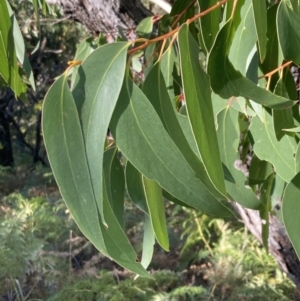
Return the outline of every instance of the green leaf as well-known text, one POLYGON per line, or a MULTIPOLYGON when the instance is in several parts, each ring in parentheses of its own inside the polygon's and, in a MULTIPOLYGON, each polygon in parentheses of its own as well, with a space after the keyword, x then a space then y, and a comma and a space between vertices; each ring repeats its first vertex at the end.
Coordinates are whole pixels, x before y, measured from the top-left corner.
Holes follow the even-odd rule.
POLYGON ((80 124, 74 100, 67 85, 66 79, 63 74, 52 86, 45 97, 43 108, 43 117, 42 122, 45 144, 52 169, 62 195, 68 207, 79 227, 86 237, 94 243, 101 252, 107 253, 102 236, 97 236, 100 231, 98 211, 96 205, 86 158, 84 143, 80 124))
POLYGON ((265 160, 273 164, 276 172, 281 177, 287 182, 288 182, 294 177, 296 172, 294 154, 296 150, 296 144, 292 137, 285 136, 279 141, 277 141, 273 128, 273 122, 272 117, 265 109, 263 114, 264 118, 264 123, 258 117, 254 117, 251 123, 250 130, 254 140, 254 147, 253 149, 255 153, 261 160, 265 160))
POLYGON ((300 172, 300 143, 298 143, 295 156, 296 164, 296 172, 300 172))
POLYGON ((127 49, 130 43, 120 42, 102 46, 89 55, 80 67, 74 85, 73 95, 76 102, 83 133, 88 164, 91 176, 96 201, 103 223, 105 223, 105 217, 103 216, 102 191, 103 175, 102 171, 104 146, 106 139, 107 131, 111 117, 115 107, 119 94, 121 88, 126 65, 127 49))
POLYGON ((271 209, 271 194, 274 177, 274 173, 267 178, 267 179, 264 183, 261 188, 261 197, 260 197, 262 204, 262 206, 260 210, 260 215, 262 223, 262 239, 263 245, 267 251, 268 253, 268 248, 269 228, 269 216, 271 209))
POLYGON ((0 75, 9 86, 14 92, 16 96, 20 97, 24 101, 26 101, 26 97, 25 93, 26 91, 26 87, 21 78, 19 74, 19 71, 14 42, 14 38, 13 25, 10 18, 7 3, 6 1, 0 1, 0 12, 1 10, 0 26, 0 75))
MULTIPOLYGON (((265 74, 275 69, 282 64, 283 59, 281 51, 279 50, 279 46, 277 32, 276 19, 277 11, 279 3, 277 3, 269 8, 267 11, 267 23, 268 27, 267 34, 267 43, 266 56, 264 61, 261 65, 261 69, 264 75, 265 74)), ((279 79, 278 73, 276 73, 271 77, 269 90, 273 91, 277 82, 279 79)))
MULTIPOLYGON (((172 101, 175 99, 174 86, 173 72, 174 72, 175 63, 178 63, 178 59, 175 50, 176 52, 175 47, 168 47, 168 48, 163 55, 160 61, 161 72, 162 72, 168 93, 171 100, 172 101)), ((175 108, 175 103, 174 106, 175 108)))
POLYGON ((283 131, 292 132, 300 132, 300 126, 298 127, 286 129, 282 129, 283 131))
POLYGON ((151 277, 139 262, 137 258, 134 250, 120 225, 116 219, 114 214, 107 199, 105 192, 103 198, 103 207, 104 213, 107 218, 108 228, 106 228, 101 222, 100 224, 105 244, 108 251, 108 256, 114 260, 120 265, 139 275, 147 278, 151 278, 151 277))
POLYGON ((180 60, 183 84, 187 110, 188 116, 197 145, 199 153, 208 175, 217 190, 225 196, 227 195, 224 180, 223 172, 215 126, 212 104, 211 100, 210 83, 209 78, 205 72, 203 71, 198 62, 199 53, 199 49, 197 44, 189 32, 188 26, 186 24, 181 27, 178 35, 178 39, 180 52, 180 60))
POLYGON ((261 205, 260 201, 253 192, 250 188, 246 188, 245 185, 247 179, 243 172, 236 168, 236 163, 240 158, 238 150, 239 144, 239 137, 240 135, 238 121, 238 117, 239 113, 231 107, 227 107, 227 108, 220 112, 217 117, 218 119, 218 131, 217 131, 219 142, 222 161, 225 166, 226 173, 227 175, 225 183, 226 187, 228 193, 232 199, 240 204, 245 207, 253 209, 258 209, 261 205))
POLYGON ((170 137, 183 155, 185 159, 193 169, 198 177, 207 188, 217 196, 221 197, 219 193, 215 188, 208 177, 203 165, 199 157, 198 151, 196 146, 196 154, 191 148, 187 140, 188 139, 195 141, 189 122, 186 119, 187 125, 184 125, 190 129, 189 133, 184 133, 180 125, 178 118, 180 118, 176 112, 174 107, 169 97, 164 79, 160 70, 160 65, 158 62, 152 69, 146 78, 143 88, 143 91, 153 106, 170 137))
POLYGON ((282 219, 281 211, 278 211, 278 206, 281 207, 282 201, 282 199, 286 183, 285 182, 278 174, 275 174, 273 185, 271 193, 271 197, 272 211, 273 209, 276 213, 280 212, 280 214, 277 214, 278 217, 281 221, 282 219))
POLYGON ((299 238, 300 218, 299 220, 300 204, 299 200, 300 198, 300 173, 298 173, 291 181, 287 186, 284 193, 282 207, 282 212, 284 224, 288 235, 299 259, 300 259, 300 242, 299 238))
MULTIPOLYGON (((96 49, 96 45, 94 43, 94 39, 92 38, 89 38, 85 39, 78 45, 74 59, 75 61, 79 61, 79 60, 83 61, 84 60, 96 49)), ((76 77, 80 66, 75 66, 71 69, 72 75, 71 84, 71 88, 73 88, 76 77)))
POLYGON ((166 221, 164 203, 162 195, 162 189, 156 181, 150 180, 143 176, 142 178, 146 200, 153 229, 156 238, 161 247, 166 251, 169 251, 169 242, 166 221))
POLYGON ((118 102, 112 118, 110 127, 117 145, 128 160, 146 177, 151 180, 155 180, 160 186, 175 197, 191 206, 211 215, 218 216, 232 216, 227 201, 216 199, 214 195, 208 190, 196 176, 195 172, 191 168, 186 162, 184 158, 166 131, 156 112, 142 91, 134 84, 130 81, 124 81, 118 102))
POLYGON ((147 214, 149 214, 145 195, 144 190, 142 179, 142 174, 129 162, 131 161, 127 161, 125 172, 126 184, 129 197, 136 206, 147 214))
POLYGON ((153 29, 153 16, 144 19, 139 23, 136 29, 136 32, 139 38, 144 38, 149 39, 151 36, 153 29))
MULTIPOLYGON (((200 18, 201 32, 203 39, 207 52, 211 49, 213 43, 218 31, 219 31, 219 24, 221 12, 221 5, 211 12, 200 18)), ((202 12, 206 10, 214 5, 219 1, 217 0, 198 0, 198 3, 200 7, 200 11, 202 12)))
POLYGON ((267 10, 266 1, 258 0, 252 0, 253 10, 255 22, 256 31, 258 43, 259 52, 260 56, 260 61, 263 62, 265 58, 266 54, 267 40, 267 10))
POLYGON ((117 157, 118 151, 116 147, 112 147, 104 152, 103 165, 103 171, 106 189, 107 197, 109 201, 113 211, 118 221, 122 228, 124 228, 124 200, 125 180, 123 168, 120 162, 117 157))
POLYGON ((19 61, 24 69, 30 83, 30 84, 35 92, 35 88, 36 90, 35 83, 33 73, 29 60, 26 53, 24 41, 22 34, 15 16, 10 6, 7 2, 10 19, 11 19, 13 28, 13 34, 16 51, 16 54, 19 61))
POLYGON ((155 238, 154 232, 152 226, 150 218, 146 213, 145 216, 144 233, 143 240, 142 257, 141 261, 141 265, 146 269, 149 265, 151 262, 154 250, 155 238))
POLYGON ((223 98, 227 99, 233 96, 243 96, 256 102, 263 105, 279 109, 291 106, 295 103, 288 99, 278 96, 277 96, 266 90, 257 86, 247 78, 243 77, 239 71, 235 70, 227 55, 229 51, 235 30, 232 20, 229 20, 221 29, 218 34, 213 47, 209 55, 207 68, 211 81, 211 86, 214 92, 218 94, 223 98))
POLYGON ((249 169, 249 184, 250 186, 262 183, 268 178, 273 171, 272 165, 269 162, 261 160, 254 154, 252 157, 251 162, 249 169))
POLYGON ((253 14, 253 10, 252 1, 240 0, 237 5, 236 11, 234 17, 233 23, 236 27, 235 32, 230 49, 228 57, 230 61, 233 65, 236 70, 240 71, 243 76, 246 76, 247 68, 247 63, 254 47, 256 48, 256 44, 257 38, 255 34, 255 23, 253 14), (237 12, 239 9, 240 13, 237 12))
MULTIPOLYGON (((294 123, 293 114, 292 108, 286 108, 288 109, 280 110, 273 110, 273 115, 274 129, 277 141, 278 140, 280 140, 286 133, 282 130, 288 128, 292 128, 294 127, 294 123)), ((284 74, 279 79, 275 87, 275 89, 274 93, 277 95, 283 96, 285 97, 289 97, 288 91, 286 85, 288 83, 287 81, 293 82, 292 83, 296 92, 294 80, 292 76, 288 70, 284 72, 284 74)), ((292 86, 289 90, 293 90, 292 86)))
POLYGON ((299 50, 300 44, 300 18, 292 9, 291 3, 289 0, 285 0, 280 2, 277 15, 277 27, 279 43, 285 60, 290 60, 299 65, 300 63, 300 54, 299 50))
POLYGON ((104 227, 100 220, 99 210, 97 206, 86 154, 85 145, 80 122, 75 103, 72 95, 67 85, 67 79, 63 74, 51 87, 46 96, 43 107, 43 117, 42 122, 45 144, 51 166, 62 196, 82 233, 94 244, 97 249, 105 255, 111 257, 122 266, 142 276, 148 277, 148 275, 141 265, 136 262, 136 255, 126 236, 115 217, 106 196, 105 188, 103 192, 103 207, 104 213, 107 218, 108 228, 104 227))

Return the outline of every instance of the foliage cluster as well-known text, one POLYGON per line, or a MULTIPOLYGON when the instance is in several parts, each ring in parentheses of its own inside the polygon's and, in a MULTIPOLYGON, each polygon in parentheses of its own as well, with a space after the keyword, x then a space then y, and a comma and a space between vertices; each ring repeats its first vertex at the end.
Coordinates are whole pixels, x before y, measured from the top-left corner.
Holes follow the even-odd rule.
MULTIPOLYGON (((262 237, 264 245, 268 249, 269 214, 274 214, 277 207, 296 251, 300 253, 298 234, 299 224, 300 168, 299 117, 297 88, 290 67, 300 65, 299 52, 296 47, 300 42, 299 33, 300 9, 299 2, 291 0, 274 1, 214 0, 198 2, 177 0, 170 14, 159 19, 157 38, 151 38, 155 18, 145 19, 137 28, 138 40, 128 41, 125 35, 108 45, 103 37, 86 39, 79 45, 75 58, 65 72, 56 80, 47 93, 43 106, 43 133, 50 162, 61 193, 80 230, 104 255, 115 260, 119 264, 141 276, 150 277, 146 270, 153 255, 155 240, 167 252, 170 246, 165 199, 179 206, 196 209, 209 215, 228 219, 234 217, 232 201, 259 212, 262 221, 262 237), (124 228, 124 198, 125 186, 131 199, 145 217, 142 256, 137 256, 124 228), (111 130, 113 142, 107 141, 107 128, 111 130), (292 38, 286 38, 287 31, 292 38)), ((25 85, 19 73, 18 58, 32 84, 24 50, 21 56, 16 46, 23 45, 23 39, 9 39, 9 31, 4 31, 15 22, 5 0, 1 5, 4 16, 0 23, 4 38, 0 44, 0 54, 7 59, 1 67, 2 78, 24 102, 25 85)), ((194 214, 194 220, 207 251, 198 254, 199 258, 204 258, 213 252, 194 214)), ((215 277, 217 287, 222 277, 215 277)), ((244 274, 235 273, 243 279, 248 275, 244 274)), ((190 249, 184 246, 182 255, 190 249)))
POLYGON ((147 277, 146 269, 151 261, 155 239, 164 250, 169 250, 164 198, 180 205, 194 208, 212 216, 227 218, 234 216, 231 200, 247 208, 259 211, 262 221, 262 238, 264 245, 268 249, 269 214, 282 205, 281 215, 296 252, 300 252, 298 247, 297 198, 300 192, 299 172, 300 152, 298 132, 299 116, 296 85, 288 65, 299 64, 299 54, 294 50, 299 40, 297 23, 300 19, 299 3, 287 0, 276 3, 272 1, 198 1, 197 6, 178 0, 174 5, 170 14, 163 17, 159 22, 158 37, 151 39, 154 18, 145 19, 137 28, 138 40, 128 42, 125 36, 108 45, 102 38, 83 41, 79 46, 74 60, 64 74, 59 77, 47 93, 43 108, 43 130, 48 156, 63 197, 84 235, 105 255, 139 275, 147 277), (123 201, 125 182, 131 199, 145 214, 144 242, 142 258, 138 258, 124 232, 123 201), (107 128, 111 129, 113 144, 106 143, 107 128), (294 40, 285 38, 287 31, 294 33, 294 40), (119 158, 126 166, 124 173, 119 158), (141 63, 141 54, 146 62, 141 63))

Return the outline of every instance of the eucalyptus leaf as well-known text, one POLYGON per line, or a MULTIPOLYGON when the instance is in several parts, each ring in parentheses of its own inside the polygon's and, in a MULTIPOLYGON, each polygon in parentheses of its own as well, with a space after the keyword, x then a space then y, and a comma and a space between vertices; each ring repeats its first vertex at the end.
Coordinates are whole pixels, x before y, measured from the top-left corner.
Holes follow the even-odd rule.
POLYGON ((162 193, 162 188, 154 180, 150 180, 143 176, 142 178, 144 190, 150 218, 154 233, 157 240, 160 245, 165 251, 169 251, 169 241, 165 214, 164 203, 162 193))
POLYGON ((100 47, 89 55, 84 61, 78 70, 72 93, 76 102, 84 139, 87 159, 97 205, 103 222, 105 225, 105 217, 103 214, 103 203, 102 199, 103 191, 102 183, 103 175, 102 171, 104 146, 111 117, 116 105, 122 84, 125 71, 126 63, 127 49, 130 44, 123 42, 108 44, 100 47))
POLYGON ((256 32, 257 36, 259 51, 260 57, 260 61, 263 62, 265 58, 266 54, 267 42, 267 8, 266 1, 256 0, 252 0, 253 10, 254 15, 256 32))
POLYGON ((273 127, 273 123, 272 116, 264 109, 264 121, 262 122, 258 117, 254 117, 251 123, 250 130, 254 140, 254 145, 253 149, 256 155, 262 160, 268 161, 273 164, 275 170, 286 182, 290 182, 290 180, 294 177, 296 173, 295 160, 294 156, 296 149, 296 143, 292 137, 285 136, 279 141, 277 141, 274 131, 273 127))
POLYGON ((125 173, 126 183, 128 194, 133 203, 146 214, 149 214, 148 208, 145 195, 142 179, 142 174, 129 162, 131 161, 127 161, 126 166, 125 173))
MULTIPOLYGON (((207 53, 210 50, 213 44, 216 35, 219 30, 219 23, 221 12, 221 6, 218 6, 216 9, 200 18, 201 32, 206 49, 207 53)), ((200 7, 200 11, 202 12, 213 6, 217 4, 218 0, 198 0, 198 3, 200 7)))
POLYGON ((211 215, 218 216, 232 216, 227 201, 221 199, 217 199, 202 183, 196 176, 195 172, 188 164, 166 131, 156 112, 142 91, 134 84, 129 80, 125 80, 120 95, 118 102, 111 121, 110 128, 116 141, 117 145, 128 160, 147 178, 155 181, 164 189, 175 197, 191 206, 211 215))
POLYGON ((109 201, 114 214, 119 223, 122 228, 124 228, 124 198, 125 182, 125 178, 123 168, 118 158, 118 151, 116 147, 112 147, 104 152, 103 165, 103 171, 107 197, 109 201))
POLYGON ((88 164, 85 143, 77 110, 74 99, 69 89, 65 75, 61 75, 48 91, 44 102, 42 123, 45 143, 50 163, 62 196, 82 233, 94 244, 97 249, 105 255, 113 259, 122 266, 142 276, 149 277, 147 273, 137 260, 136 255, 132 247, 117 220, 113 212, 107 199, 105 188, 102 190, 103 210, 108 219, 107 227, 105 227, 101 221, 100 213, 96 201, 93 184, 88 164))
POLYGON ((150 218, 146 213, 145 215, 144 231, 143 240, 143 246, 141 264, 145 269, 148 267, 151 262, 154 251, 155 237, 150 218))
POLYGON ((285 190, 283 198, 282 209, 282 214, 284 223, 288 236, 290 239, 298 257, 300 260, 300 242, 299 238, 300 218, 299 220, 300 205, 299 201, 300 197, 300 173, 298 173, 288 184, 285 190))
POLYGON ((225 183, 227 191, 231 198, 243 206, 252 209, 256 209, 260 208, 261 204, 260 200, 256 196, 250 188, 245 186, 247 179, 241 170, 238 170, 236 166, 238 161, 240 163, 240 158, 238 150, 239 142, 238 113, 237 111, 230 107, 228 107, 220 112, 217 117, 218 119, 218 131, 217 131, 219 142, 222 161, 225 166, 225 170, 227 171, 227 175, 225 183))
POLYGON ((225 196, 227 195, 225 187, 223 172, 215 126, 212 103, 211 98, 210 83, 208 75, 203 71, 200 65, 197 61, 199 56, 199 47, 189 32, 189 28, 185 23, 181 28, 178 35, 178 39, 180 52, 180 61, 186 105, 189 119, 200 156, 210 179, 218 191, 225 196))
POLYGON ((299 65, 300 63, 300 54, 299 50, 300 40, 300 17, 293 11, 292 6, 290 1, 285 0, 280 2, 278 9, 277 17, 276 22, 277 20, 277 28, 279 43, 285 60, 290 60, 299 65))
MULTIPOLYGON (((9 4, 5 1, 0 1, 0 12, 1 10, 0 26, 0 75, 12 90, 14 91, 15 95, 24 101, 26 101, 26 97, 25 93, 26 91, 26 87, 22 80, 21 76, 19 75, 19 71, 14 40, 13 24, 11 21, 8 8, 9 4)), ((14 23, 15 27, 18 23, 14 23)))
POLYGON ((227 55, 229 51, 233 37, 235 32, 235 28, 232 20, 230 20, 222 27, 217 36, 214 45, 209 55, 208 62, 207 71, 210 76, 211 82, 211 86, 214 92, 222 97, 227 99, 233 96, 242 96, 265 106, 277 109, 286 108, 292 106, 295 102, 286 98, 278 96, 256 85, 248 79, 243 76, 239 71, 235 70, 227 55))

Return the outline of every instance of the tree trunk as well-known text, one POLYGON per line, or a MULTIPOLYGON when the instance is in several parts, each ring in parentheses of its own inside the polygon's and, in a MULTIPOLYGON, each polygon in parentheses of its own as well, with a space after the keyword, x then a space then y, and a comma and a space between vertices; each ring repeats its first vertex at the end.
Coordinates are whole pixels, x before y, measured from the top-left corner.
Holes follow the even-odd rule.
MULTIPOLYGON (((300 288, 300 263, 298 258, 288 237, 284 227, 281 222, 276 215, 269 215, 269 237, 268 242, 269 250, 270 254, 274 257, 280 267, 296 285, 299 290, 300 288)), ((262 243, 262 237, 261 233, 262 225, 261 219, 258 211, 247 209, 243 207, 238 204, 234 204, 235 209, 239 214, 243 221, 246 228, 262 243)))
MULTIPOLYGON (((97 34, 100 32, 114 35, 117 31, 118 26, 129 29, 135 26, 144 18, 152 14, 137 0, 51 0, 47 0, 48 3, 60 5, 63 9, 64 14, 68 17, 77 21, 85 25, 92 33, 97 34)), ((297 286, 300 290, 300 267, 299 260, 291 244, 284 227, 276 215, 270 215, 270 221, 269 244, 269 250, 276 260, 281 268, 297 286)), ((245 225, 254 236, 262 243, 261 230, 261 220, 257 211, 246 209, 235 203, 234 208, 242 219, 245 225)))
POLYGON ((6 108, 9 102, 9 98, 7 96, 7 90, 5 89, 0 97, 0 165, 3 166, 13 166, 14 162, 13 152, 11 138, 10 130, 9 119, 7 115, 6 108))
POLYGON ((149 16, 151 16, 151 12, 144 7, 141 3, 141 1, 135 0, 101 0, 103 1, 95 0, 46 0, 50 4, 55 4, 61 7, 66 17, 77 21, 86 26, 92 34, 96 35, 100 33, 110 34, 114 36, 118 34, 118 27, 129 29, 134 28, 140 21, 149 16))

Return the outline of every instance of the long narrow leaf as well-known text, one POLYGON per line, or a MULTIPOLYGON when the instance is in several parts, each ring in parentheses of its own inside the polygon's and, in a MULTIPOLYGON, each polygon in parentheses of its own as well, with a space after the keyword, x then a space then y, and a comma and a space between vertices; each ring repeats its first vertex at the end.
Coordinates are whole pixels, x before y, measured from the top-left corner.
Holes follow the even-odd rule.
POLYGON ((112 209, 118 221, 122 228, 124 228, 124 202, 125 180, 123 168, 120 162, 117 157, 118 151, 116 147, 112 147, 104 152, 103 164, 103 168, 104 180, 106 189, 107 197, 110 203, 112 209))
POLYGON ((104 195, 104 212, 108 219, 108 229, 100 221, 99 210, 95 200, 94 191, 88 165, 84 141, 81 127, 76 106, 72 95, 67 85, 67 81, 64 75, 55 82, 48 92, 45 99, 43 109, 43 118, 42 123, 45 143, 50 163, 61 193, 66 203, 76 222, 83 233, 95 246, 97 249, 105 255, 112 258, 122 266, 140 275, 149 276, 139 263, 136 262, 136 255, 121 227, 115 217, 106 196, 105 190, 103 191, 104 195))
POLYGON ((208 75, 202 70, 198 61, 199 53, 198 45, 190 34, 188 25, 183 25, 180 30, 178 36, 180 55, 180 62, 188 116, 201 158, 209 177, 217 190, 225 196, 227 195, 225 187, 222 165, 220 157, 219 147, 216 132, 211 98, 210 83, 208 75))
POLYGON ((120 43, 108 44, 101 47, 92 53, 83 63, 78 70, 77 77, 74 84, 73 96, 76 101, 84 137, 87 159, 96 200, 97 204, 103 223, 105 223, 105 216, 103 216, 102 187, 102 170, 104 145, 110 120, 116 104, 122 84, 125 70, 127 50, 129 43, 120 43))
POLYGON ((300 198, 300 173, 298 173, 291 181, 287 186, 284 193, 282 205, 282 214, 285 227, 288 235, 290 239, 298 257, 300 260, 300 242, 299 238, 300 218, 299 220, 300 204, 299 200, 300 198))
POLYGON ((110 127, 117 144, 120 149, 130 162, 144 175, 149 179, 154 180, 164 189, 177 198, 191 206, 211 215, 218 216, 231 216, 231 212, 226 201, 218 200, 202 183, 197 177, 165 130, 163 125, 154 109, 148 100, 139 88, 130 81, 125 80, 121 91, 119 100, 113 115, 110 127))
POLYGON ((227 178, 225 182, 228 193, 232 199, 240 204, 245 207, 252 209, 256 209, 260 208, 261 204, 259 200, 250 188, 245 188, 246 177, 241 170, 236 169, 235 165, 236 161, 240 159, 238 149, 239 139, 240 131, 239 133, 238 114, 239 114, 234 108, 228 107, 218 114, 218 136, 222 160, 228 171, 230 173, 227 178))
POLYGON ((155 181, 147 179, 146 177, 143 177, 143 183, 146 199, 152 226, 157 240, 160 245, 165 251, 169 251, 169 242, 166 221, 164 203, 162 195, 162 189, 155 181))
POLYGON ((207 68, 211 81, 211 86, 214 92, 218 94, 223 98, 227 99, 233 96, 242 96, 252 100, 260 104, 276 109, 284 108, 292 106, 295 102, 286 98, 276 95, 264 89, 259 87, 248 79, 244 77, 241 73, 234 68, 227 55, 230 48, 232 39, 233 39, 235 28, 232 20, 229 20, 221 29, 218 34, 213 47, 209 55, 207 68))
POLYGON ((192 130, 187 118, 185 127, 190 129, 188 134, 184 133, 184 130, 181 126, 179 120, 182 116, 177 116, 179 115, 175 110, 174 106, 173 106, 168 94, 166 84, 160 70, 160 63, 154 65, 152 69, 146 78, 143 88, 143 91, 155 109, 170 137, 176 145, 186 160, 204 185, 217 196, 221 197, 220 193, 216 189, 209 178, 205 169, 200 159, 200 155, 196 147, 195 153, 191 147, 187 139, 193 140, 195 145, 196 145, 192 130))

